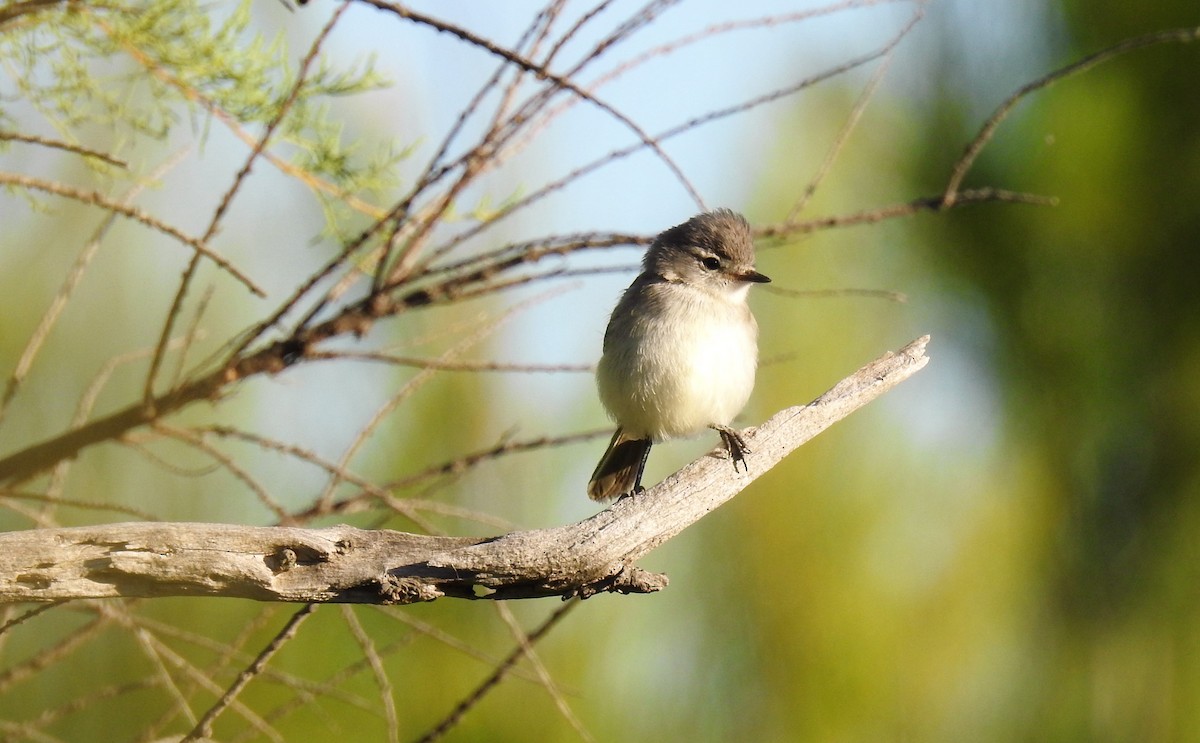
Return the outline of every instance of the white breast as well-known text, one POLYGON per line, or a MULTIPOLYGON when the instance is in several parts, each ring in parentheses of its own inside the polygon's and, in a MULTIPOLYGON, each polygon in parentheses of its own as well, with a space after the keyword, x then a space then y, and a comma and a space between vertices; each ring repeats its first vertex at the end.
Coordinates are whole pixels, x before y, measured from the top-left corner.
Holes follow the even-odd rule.
POLYGON ((753 388, 757 358, 757 326, 744 301, 746 285, 720 295, 688 286, 659 284, 654 290, 664 294, 654 302, 642 302, 636 321, 623 323, 615 312, 609 340, 597 374, 601 398, 611 415, 629 434, 659 439, 693 435, 713 424, 728 425, 743 408, 753 388))

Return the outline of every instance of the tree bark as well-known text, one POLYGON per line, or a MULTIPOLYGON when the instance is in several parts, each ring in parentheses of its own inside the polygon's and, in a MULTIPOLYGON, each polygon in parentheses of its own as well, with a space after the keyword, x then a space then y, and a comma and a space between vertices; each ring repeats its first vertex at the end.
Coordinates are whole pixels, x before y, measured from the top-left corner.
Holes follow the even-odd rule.
POLYGON ((735 471, 722 451, 706 454, 646 492, 620 499, 605 510, 579 523, 488 538, 430 536, 339 526, 317 529, 186 523, 139 522, 0 533, 0 602, 41 602, 88 598, 199 595, 238 597, 264 601, 378 603, 411 603, 444 597, 506 599, 552 596, 589 596, 598 592, 647 593, 666 587, 667 577, 636 568, 637 560, 737 494, 806 441, 926 366, 926 335, 897 352, 887 354, 859 370, 808 405, 786 408, 758 427, 742 432, 752 451, 748 471, 735 471))

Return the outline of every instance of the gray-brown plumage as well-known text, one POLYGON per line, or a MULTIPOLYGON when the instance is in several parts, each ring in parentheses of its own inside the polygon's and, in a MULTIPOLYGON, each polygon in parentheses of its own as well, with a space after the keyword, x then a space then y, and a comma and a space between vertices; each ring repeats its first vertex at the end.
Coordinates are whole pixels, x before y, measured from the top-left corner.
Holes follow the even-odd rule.
POLYGON ((660 234, 643 257, 643 270, 623 294, 609 320, 597 376, 600 398, 618 428, 588 485, 588 495, 595 500, 607 500, 637 490, 651 445, 670 438, 695 435, 707 427, 719 431, 735 465, 744 464, 745 443, 729 425, 744 406, 753 387, 757 358, 757 324, 745 301, 750 285, 771 280, 754 269, 755 253, 750 227, 742 216, 724 208, 697 216, 660 234))

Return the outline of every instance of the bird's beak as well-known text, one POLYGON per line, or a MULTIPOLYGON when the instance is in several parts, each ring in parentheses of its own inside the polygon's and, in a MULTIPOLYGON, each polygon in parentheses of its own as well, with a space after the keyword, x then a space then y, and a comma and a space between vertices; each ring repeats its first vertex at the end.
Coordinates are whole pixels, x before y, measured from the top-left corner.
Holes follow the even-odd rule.
POLYGON ((767 276, 754 270, 736 274, 735 278, 740 281, 756 283, 770 283, 771 279, 767 276))

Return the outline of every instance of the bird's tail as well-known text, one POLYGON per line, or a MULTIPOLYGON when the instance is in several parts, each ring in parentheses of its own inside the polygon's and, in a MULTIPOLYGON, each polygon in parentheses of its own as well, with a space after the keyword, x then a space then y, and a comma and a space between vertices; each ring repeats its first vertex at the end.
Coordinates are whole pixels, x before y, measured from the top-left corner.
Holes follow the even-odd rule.
POLYGON ((652 444, 652 440, 646 438, 636 439, 628 437, 619 427, 589 481, 587 491, 590 498, 597 501, 609 500, 632 492, 640 486, 640 479, 652 444))

